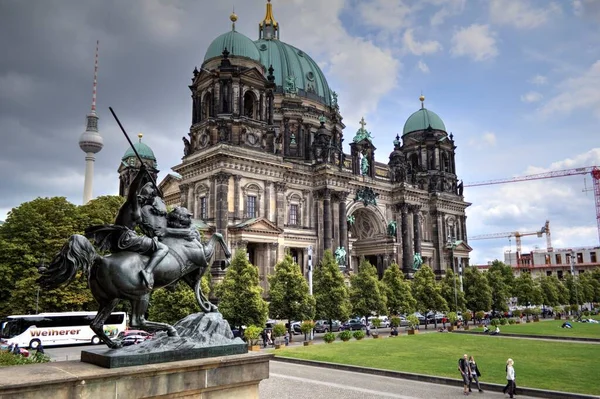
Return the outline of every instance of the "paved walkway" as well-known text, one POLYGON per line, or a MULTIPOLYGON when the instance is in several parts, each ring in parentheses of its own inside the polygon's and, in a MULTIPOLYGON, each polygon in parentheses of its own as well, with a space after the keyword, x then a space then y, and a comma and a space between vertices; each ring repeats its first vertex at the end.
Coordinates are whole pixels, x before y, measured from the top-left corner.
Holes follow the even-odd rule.
MULTIPOLYGON (((464 397, 462 387, 443 385, 344 371, 272 361, 270 361, 270 378, 260 383, 260 399, 280 399, 284 398, 297 399, 304 398, 317 399, 321 398, 334 399, 381 399, 385 398, 408 399, 443 399, 464 397)), ((470 395, 473 399, 482 398, 495 398, 499 399, 509 397, 497 392, 474 392, 470 395)), ((525 399, 530 397, 519 395, 518 399, 525 399)))

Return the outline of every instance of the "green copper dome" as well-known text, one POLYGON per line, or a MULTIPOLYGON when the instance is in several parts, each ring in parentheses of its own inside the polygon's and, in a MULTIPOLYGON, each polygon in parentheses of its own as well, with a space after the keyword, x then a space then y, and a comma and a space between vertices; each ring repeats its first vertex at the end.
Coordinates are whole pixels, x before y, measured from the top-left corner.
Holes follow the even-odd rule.
POLYGON ((295 84, 297 89, 304 92, 306 97, 311 98, 312 94, 316 96, 316 100, 331 106, 332 96, 332 92, 323 73, 315 61, 307 54, 295 47, 275 39, 271 40, 262 39, 255 41, 255 43, 260 55, 260 61, 267 71, 270 65, 274 67, 275 84, 280 87, 285 87, 288 77, 295 78, 295 84))
POLYGON ((244 35, 234 30, 233 30, 219 36, 211 42, 205 54, 204 61, 217 57, 221 57, 222 53, 225 48, 229 51, 231 56, 245 57, 256 61, 260 60, 259 52, 256 46, 252 40, 244 35))
POLYGON ((446 127, 440 117, 435 113, 425 108, 421 108, 410 116, 405 123, 403 131, 403 135, 411 132, 425 130, 426 130, 430 125, 432 129, 437 130, 446 131, 446 127))
MULTIPOLYGON (((140 141, 134 144, 136 150, 142 159, 150 160, 156 162, 155 156, 151 148, 147 145, 141 142, 141 136, 140 141)), ((130 146, 125 153, 122 158, 122 160, 126 160, 132 157, 136 157, 136 156, 132 148, 130 146)))

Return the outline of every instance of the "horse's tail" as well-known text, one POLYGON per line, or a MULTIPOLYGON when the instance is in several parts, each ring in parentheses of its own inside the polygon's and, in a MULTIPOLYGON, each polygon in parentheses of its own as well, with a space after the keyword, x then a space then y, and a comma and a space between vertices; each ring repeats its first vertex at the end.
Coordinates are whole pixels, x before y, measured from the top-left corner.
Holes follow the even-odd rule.
POLYGON ((54 288, 64 284, 69 284, 75 277, 79 269, 83 270, 84 274, 88 277, 90 267, 94 261, 98 256, 94 248, 88 240, 84 236, 76 234, 71 236, 67 242, 63 246, 59 253, 54 258, 48 267, 40 270, 41 275, 37 281, 42 287, 49 288, 54 288))

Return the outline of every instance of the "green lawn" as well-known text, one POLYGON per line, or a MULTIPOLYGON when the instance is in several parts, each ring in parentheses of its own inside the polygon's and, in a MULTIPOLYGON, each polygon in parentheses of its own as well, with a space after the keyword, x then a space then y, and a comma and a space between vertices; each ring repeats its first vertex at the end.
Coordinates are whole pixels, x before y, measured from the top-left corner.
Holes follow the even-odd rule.
POLYGON ((288 347, 275 351, 278 356, 321 361, 424 374, 460 378, 456 362, 465 353, 474 356, 482 374, 481 381, 505 384, 505 363, 509 357, 514 359, 517 385, 544 389, 600 395, 600 385, 597 380, 600 363, 600 345, 588 343, 565 343, 473 335, 428 333, 412 336, 403 335, 397 338, 367 339, 360 341, 353 340, 345 343, 338 341, 332 344, 325 344, 297 347, 288 347))
MULTIPOLYGON (((561 328, 561 326, 566 320, 550 320, 548 321, 544 321, 509 325, 499 326, 501 333, 522 334, 556 336, 573 337, 600 338, 600 324, 588 323, 580 323, 572 321, 570 322, 573 327, 572 329, 561 328)), ((473 331, 482 331, 482 328, 474 328, 473 331)), ((490 326, 490 330, 494 330, 494 326, 490 326)))

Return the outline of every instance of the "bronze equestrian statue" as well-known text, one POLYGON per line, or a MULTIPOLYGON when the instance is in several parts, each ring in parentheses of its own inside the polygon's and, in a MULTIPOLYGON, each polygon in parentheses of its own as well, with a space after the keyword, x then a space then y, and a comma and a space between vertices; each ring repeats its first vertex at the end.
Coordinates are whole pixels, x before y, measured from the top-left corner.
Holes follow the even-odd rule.
POLYGON ((114 349, 121 345, 113 341, 104 333, 103 325, 120 300, 130 300, 132 310, 129 327, 154 331, 167 331, 169 336, 177 336, 176 330, 170 324, 148 321, 145 317, 151 292, 156 289, 174 284, 182 279, 194 289, 197 301, 204 312, 217 312, 217 307, 209 302, 201 289, 201 278, 209 266, 216 251, 216 244, 220 244, 226 258, 223 269, 229 264, 231 253, 221 234, 215 232, 207 243, 201 243, 199 233, 191 227, 191 214, 186 208, 178 207, 169 212, 152 177, 141 162, 141 168, 130 187, 127 199, 120 209, 114 225, 92 226, 86 230, 86 237, 78 234, 72 235, 47 268, 40 268, 39 284, 43 287, 51 288, 70 283, 81 269, 86 274, 91 291, 99 306, 99 310, 90 327, 102 341, 114 349), (109 255, 103 256, 98 253, 87 238, 93 239, 101 251, 111 251, 109 255), (140 235, 133 230, 137 225, 144 234, 140 235))

